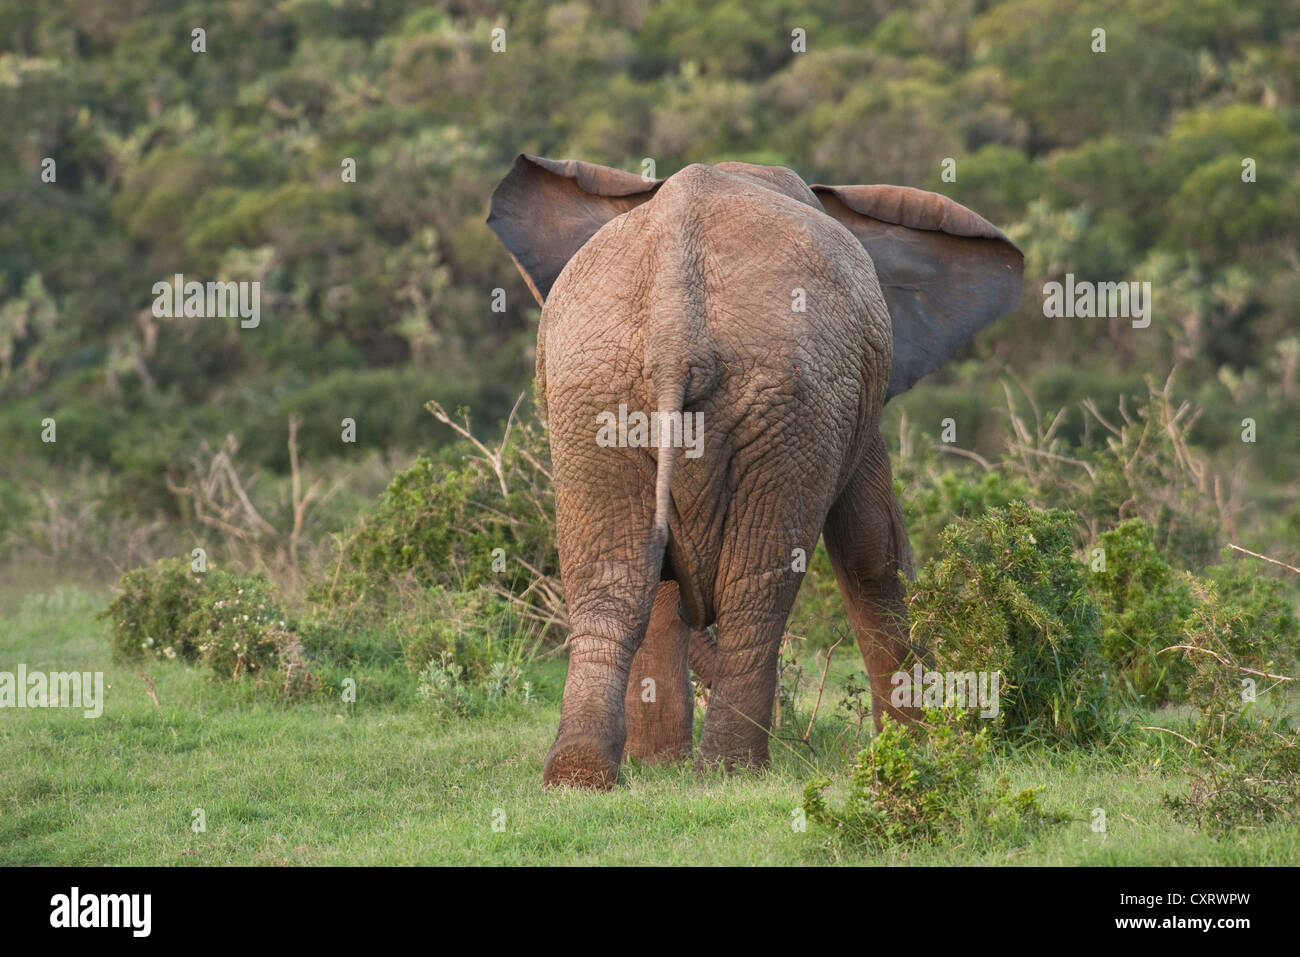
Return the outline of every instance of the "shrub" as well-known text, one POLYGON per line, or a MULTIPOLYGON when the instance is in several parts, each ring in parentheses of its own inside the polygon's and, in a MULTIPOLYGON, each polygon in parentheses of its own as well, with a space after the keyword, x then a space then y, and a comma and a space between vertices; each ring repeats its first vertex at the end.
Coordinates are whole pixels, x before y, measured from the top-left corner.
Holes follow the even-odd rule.
POLYGON ((189 560, 174 558, 160 560, 152 566, 128 571, 121 578, 119 584, 120 593, 100 615, 111 622, 114 652, 120 660, 131 661, 144 657, 175 658, 193 662, 199 659, 199 636, 188 631, 188 621, 199 608, 213 581, 203 576, 213 573, 193 572, 189 560))
POLYGON ((531 698, 531 684, 525 680, 526 667, 533 658, 538 643, 523 632, 521 620, 508 601, 482 588, 469 591, 449 591, 438 586, 403 596, 404 609, 389 619, 389 627, 399 634, 407 667, 419 675, 417 694, 441 713, 462 715, 481 712, 501 701, 517 697, 531 698))
MULTIPOLYGON (((1300 819, 1300 731, 1291 719, 1287 689, 1295 687, 1296 678, 1271 672, 1271 639, 1257 628, 1260 618, 1224 600, 1215 584, 1202 583, 1197 589, 1198 607, 1181 651, 1189 670, 1188 693, 1199 715, 1190 739, 1193 772, 1186 795, 1166 795, 1165 802, 1177 815, 1208 829, 1225 830, 1275 821, 1300 819), (1262 700, 1257 687, 1267 682, 1271 703, 1262 700)), ((1256 612, 1270 604, 1269 598, 1259 598, 1256 612)))
POLYGON ((899 491, 912 549, 918 560, 928 560, 939 553, 941 535, 944 528, 956 518, 975 517, 990 508, 1005 507, 1013 501, 1025 500, 1029 489, 1022 478, 1008 476, 998 469, 975 473, 968 470, 956 471, 949 469, 924 481, 905 484, 899 491))
POLYGON ((115 655, 126 662, 145 658, 176 659, 199 663, 210 669, 214 678, 233 681, 247 675, 272 683, 283 695, 292 696, 314 691, 318 682, 308 665, 301 640, 287 621, 272 587, 264 577, 213 570, 193 572, 187 559, 163 559, 151 567, 128 571, 120 581, 121 594, 100 614, 111 622, 115 655))
POLYGON ((1295 608, 1295 590, 1282 580, 1253 573, 1246 561, 1225 555, 1226 562, 1205 568, 1201 582, 1201 590, 1230 611, 1228 628, 1224 634, 1230 652, 1240 657, 1245 664, 1275 662, 1289 666, 1294 665, 1300 652, 1300 627, 1295 608))
MULTIPOLYGON (((900 494, 917 556, 933 558, 939 532, 949 517, 1019 499, 1043 508, 1068 508, 1078 515, 1078 544, 1094 541, 1102 530, 1137 516, 1152 526, 1155 546, 1177 568, 1199 568, 1213 559, 1223 520, 1233 509, 1233 490, 1211 471, 1209 462, 1190 443, 1189 435, 1202 412, 1189 403, 1174 400, 1172 376, 1162 384, 1147 380, 1145 395, 1119 395, 1116 406, 1103 412, 1096 402, 1085 398, 1079 412, 1067 406, 1042 410, 1027 393, 1028 410, 1024 409, 1005 385, 1009 429, 1004 432, 1000 460, 992 464, 973 452, 953 446, 936 446, 903 430, 897 474, 904 481, 900 494), (980 461, 986 472, 977 480, 954 470, 937 455, 942 448, 980 461)), ((1060 381, 1059 393, 1078 394, 1077 382, 1072 375, 1060 381)), ((1040 384, 1042 391, 1052 392, 1051 377, 1040 384)))
POLYGON ((1106 727, 1108 711, 1105 695, 1104 663, 1096 645, 1100 611, 1088 591, 1082 565, 1073 554, 1072 544, 1076 515, 1064 510, 1038 510, 1018 502, 973 518, 959 519, 942 532, 940 556, 925 565, 909 598, 913 643, 928 650, 937 671, 1000 673, 1000 702, 996 725, 1006 735, 1043 737, 1053 742, 1082 743, 1096 738, 1106 727))
POLYGON ((1197 608, 1178 652, 1189 668, 1188 699, 1202 717, 1198 731, 1202 737, 1213 736, 1217 747, 1229 743, 1233 730, 1241 727, 1259 685, 1276 683, 1261 676, 1276 671, 1282 651, 1294 652, 1269 624, 1291 628, 1290 639, 1294 639, 1295 619, 1289 608, 1280 605, 1271 585, 1281 585, 1274 580, 1247 576, 1245 581, 1236 575, 1220 575, 1228 581, 1226 586, 1205 579, 1195 585, 1197 608), (1236 601, 1224 598, 1224 592, 1235 593, 1236 601))
POLYGON ((454 661, 454 656, 448 651, 443 650, 437 658, 430 659, 427 665, 420 673, 417 693, 420 698, 430 703, 435 711, 455 715, 467 714, 470 708, 471 692, 464 679, 464 669, 454 661))
POLYGON ((1190 580, 1172 568, 1155 547, 1153 528, 1140 519, 1132 519, 1099 536, 1097 543, 1104 551, 1104 568, 1092 572, 1091 583, 1102 612, 1100 643, 1101 653, 1134 694, 1152 704, 1161 704, 1182 693, 1187 669, 1178 658, 1159 654, 1160 650, 1176 643, 1193 608, 1190 580))
POLYGON ((980 774, 992 750, 989 727, 970 731, 960 711, 927 710, 924 726, 911 728, 886 718, 881 731, 859 755, 849 775, 844 803, 833 808, 824 794, 832 782, 826 778, 810 781, 805 785, 803 809, 809 818, 836 829, 837 834, 863 842, 879 844, 933 839, 966 826, 992 833, 1017 824, 1047 819, 1037 804, 1035 788, 1012 794, 1005 778, 999 779, 996 789, 984 786, 980 774))
MULTIPOLYGON (((394 478, 373 511, 355 531, 341 541, 334 568, 310 594, 328 609, 338 611, 366 602, 383 605, 401 582, 471 594, 482 585, 518 607, 523 626, 537 635, 564 621, 564 606, 555 548, 553 496, 548 469, 549 453, 543 430, 535 421, 514 422, 513 417, 499 448, 493 452, 471 437, 467 426, 454 426, 467 438, 444 453, 442 462, 422 458, 394 478)), ((452 421, 438 406, 430 404, 445 422, 452 421)), ((429 658, 422 657, 418 664, 422 669, 429 658)))
MULTIPOLYGON (((919 457, 913 457, 912 465, 902 464, 895 482, 895 491, 903 508, 909 541, 917 562, 938 554, 941 531, 955 518, 976 516, 989 507, 1003 506, 1026 495, 1026 484, 1018 479, 1009 479, 996 469, 979 473, 948 470, 935 474, 916 470, 919 457)), ((842 599, 824 542, 819 541, 809 561, 790 619, 789 628, 806 639, 810 648, 827 649, 844 633, 846 619, 842 599)))
POLYGON ((480 714, 507 700, 532 701, 532 682, 524 680, 524 670, 517 661, 501 660, 493 662, 485 677, 476 682, 468 679, 465 668, 456 662, 450 652, 444 651, 420 672, 417 695, 428 703, 437 714, 445 716, 464 716, 480 714))
POLYGON ((354 691, 355 700, 392 707, 408 707, 414 703, 416 687, 409 669, 405 665, 399 636, 394 628, 380 616, 365 620, 347 620, 318 615, 317 609, 309 608, 307 616, 298 620, 296 630, 301 637, 305 654, 311 661, 320 686, 336 693, 354 691))
POLYGON ((216 677, 237 680, 244 674, 274 681, 288 697, 315 690, 316 680, 306 664, 301 640, 281 617, 283 613, 267 581, 258 577, 211 572, 209 592, 182 625, 198 644, 198 658, 216 677))

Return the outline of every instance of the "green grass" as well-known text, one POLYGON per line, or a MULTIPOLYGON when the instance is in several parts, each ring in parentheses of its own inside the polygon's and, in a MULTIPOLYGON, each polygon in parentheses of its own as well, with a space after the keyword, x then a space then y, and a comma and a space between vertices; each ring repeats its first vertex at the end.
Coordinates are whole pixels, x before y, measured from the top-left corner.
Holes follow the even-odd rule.
POLYGON ((1014 789, 1042 785, 1041 805, 1070 817, 1068 823, 1027 832, 1011 843, 994 843, 974 832, 932 846, 831 850, 825 830, 812 822, 803 834, 791 828, 804 781, 817 769, 836 775, 857 745, 829 694, 813 738, 819 754, 809 763, 807 748, 774 744, 772 768, 761 773, 700 777, 689 766, 627 767, 614 793, 544 792, 540 765, 556 725, 564 662, 552 662, 537 677, 538 701, 475 720, 439 722, 428 715, 413 694, 368 707, 365 688, 394 682, 394 675, 360 673, 357 705, 319 699, 292 704, 263 700, 248 686, 214 685, 198 670, 173 662, 149 665, 161 707, 154 706, 138 673, 111 662, 105 625, 93 616, 108 600, 105 592, 64 588, 50 594, 0 603, 0 670, 103 669, 109 689, 103 717, 91 720, 70 709, 0 709, 0 863, 83 865, 234 864, 1062 864, 1293 864, 1300 856, 1300 826, 1280 826, 1214 838, 1171 820, 1160 796, 1182 785, 1174 746, 1135 742, 1108 749, 1055 754, 1033 748, 998 758, 1014 789), (1094 833, 1089 824, 1094 807, 1106 809, 1107 833, 1094 833), (195 808, 206 814, 206 833, 190 830, 195 808), (497 809, 504 813, 504 830, 492 829, 497 809))

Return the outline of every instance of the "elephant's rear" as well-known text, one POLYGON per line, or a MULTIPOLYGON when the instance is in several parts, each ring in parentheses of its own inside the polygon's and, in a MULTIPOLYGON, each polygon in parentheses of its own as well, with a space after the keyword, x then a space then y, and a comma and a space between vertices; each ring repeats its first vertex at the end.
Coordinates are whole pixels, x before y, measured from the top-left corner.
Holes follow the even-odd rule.
POLYGON ((723 593, 746 603, 764 586, 735 581, 740 568, 797 583, 790 554, 797 548, 811 554, 820 524, 862 448, 862 422, 875 420, 888 378, 890 327, 869 260, 852 238, 809 204, 707 167, 692 167, 669 180, 653 200, 610 223, 576 256, 560 278, 543 319, 544 380, 564 513, 585 516, 588 541, 562 540, 561 553, 572 556, 568 576, 581 578, 595 539, 642 546, 641 573, 658 577, 660 556, 653 530, 667 520, 667 570, 680 584, 683 610, 696 627, 714 621, 723 593), (682 416, 682 433, 668 460, 654 447, 609 447, 596 442, 597 418, 620 408, 682 416))

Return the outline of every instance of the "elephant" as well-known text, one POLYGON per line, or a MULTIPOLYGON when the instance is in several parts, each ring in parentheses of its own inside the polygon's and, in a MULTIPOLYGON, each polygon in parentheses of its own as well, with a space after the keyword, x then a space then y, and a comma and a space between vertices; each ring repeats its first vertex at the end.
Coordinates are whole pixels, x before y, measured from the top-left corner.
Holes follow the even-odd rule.
POLYGON ((873 718, 914 716, 889 702, 890 679, 910 653, 905 601, 913 561, 879 420, 884 403, 948 361, 974 333, 1017 306, 1024 256, 996 226, 943 195, 898 186, 810 186, 789 168, 734 162, 689 165, 667 178, 654 179, 594 164, 520 154, 491 196, 489 222, 541 307, 536 356, 538 406, 550 430, 560 573, 569 609, 569 661, 557 735, 544 763, 544 785, 611 789, 624 756, 646 763, 686 759, 693 751, 692 667, 710 689, 696 766, 750 769, 766 765, 781 636, 806 567, 796 560, 824 540, 870 682, 873 718))

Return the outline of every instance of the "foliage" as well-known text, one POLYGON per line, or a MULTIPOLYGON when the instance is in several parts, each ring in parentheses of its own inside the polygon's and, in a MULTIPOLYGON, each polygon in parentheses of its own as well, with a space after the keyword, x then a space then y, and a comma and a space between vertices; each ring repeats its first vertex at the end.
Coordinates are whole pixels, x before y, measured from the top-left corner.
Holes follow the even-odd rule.
POLYGON ((830 778, 816 778, 805 785, 803 806, 808 818, 833 828, 846 839, 871 843, 928 841, 953 832, 963 825, 994 833, 1047 818, 1037 804, 1036 788, 1011 793, 1005 777, 992 789, 984 783, 982 774, 991 755, 991 736, 987 726, 971 732, 959 711, 927 710, 923 727, 913 729, 887 718, 866 749, 861 751, 849 774, 842 803, 833 807, 824 794, 831 785, 830 778))
POLYGON ((423 458, 395 477, 371 512, 356 529, 341 541, 333 567, 311 593, 328 608, 342 611, 359 604, 382 600, 401 579, 422 586, 469 594, 483 588, 518 607, 522 625, 538 636, 563 620, 564 607, 554 540, 554 500, 548 468, 549 454, 543 429, 532 419, 516 423, 512 422, 498 450, 489 450, 470 435, 467 421, 461 433, 468 438, 447 452, 439 463, 423 458))
POLYGON ((520 619, 509 602, 484 588, 452 592, 439 585, 423 590, 407 590, 386 622, 387 631, 400 637, 406 666, 417 673, 431 660, 446 652, 469 671, 471 677, 477 680, 486 677, 487 668, 502 655, 513 660, 519 657, 523 634, 520 619))
POLYGON ((986 470, 979 473, 949 470, 942 471, 934 481, 899 483, 910 542, 915 557, 922 561, 937 554, 942 531, 953 519, 977 516, 988 509, 1004 507, 1017 500, 1026 500, 1029 490, 1024 480, 999 470, 986 470))
POLYGON ((1102 611, 1100 650, 1120 679, 1138 696, 1153 705, 1164 703, 1183 692, 1186 670, 1179 660, 1158 652, 1176 642, 1193 607, 1190 581, 1171 567, 1154 545, 1153 529, 1140 519, 1132 519, 1099 536, 1096 545, 1104 551, 1104 570, 1094 565, 1090 580, 1102 611))
POLYGON ((483 587, 457 592, 438 586, 421 588, 407 583, 396 592, 384 616, 384 633, 401 646, 406 668, 417 675, 417 695, 444 716, 478 714, 507 699, 531 697, 531 686, 525 675, 537 652, 537 641, 530 640, 512 603, 483 587))
POLYGON ((1250 560, 1227 554, 1225 548, 1224 562, 1205 568, 1200 593, 1212 597, 1214 603, 1231 612, 1223 635, 1228 651, 1244 663, 1262 667, 1275 663, 1285 667, 1294 667, 1300 654, 1300 623, 1296 611, 1297 588, 1286 580, 1255 574, 1250 560))
POLYGON ((269 679, 288 697, 316 690, 316 680, 304 659, 302 640, 279 616, 283 613, 274 596, 269 582, 252 576, 231 576, 211 584, 211 591, 181 627, 198 644, 198 660, 218 676, 236 680, 246 673, 257 679, 269 679))
POLYGON ((1290 307, 1298 295, 1289 239, 1300 201, 1296 17, 1289 5, 1003 0, 858 9, 827 0, 799 5, 808 50, 795 54, 787 31, 757 26, 790 20, 785 4, 675 0, 647 8, 577 2, 429 7, 406 0, 208 4, 208 51, 191 52, 192 10, 151 6, 146 30, 135 5, 86 12, 69 0, 49 0, 0 11, 0 111, 28 134, 0 145, 0 436, 16 476, 88 464, 123 480, 117 493, 139 519, 176 511, 161 477, 199 444, 234 434, 251 468, 288 469, 278 428, 292 414, 303 420, 303 455, 345 461, 358 449, 423 447, 417 405, 431 396, 497 421, 532 373, 537 305, 483 221, 490 190, 520 150, 638 169, 650 157, 663 177, 692 162, 735 159, 788 164, 814 183, 890 182, 942 191, 991 219, 1026 251, 1026 290, 1072 271, 1081 280, 1151 279, 1160 305, 1150 329, 1112 321, 1044 321, 1035 295, 965 352, 977 361, 947 369, 895 405, 922 410, 937 385, 964 431, 993 365, 1013 369, 1033 395, 1065 382, 1074 396, 1114 390, 1176 357, 1216 421, 1204 436, 1214 454, 1241 448, 1230 427, 1249 414, 1261 427, 1246 481, 1285 504, 1300 452, 1266 437, 1284 434, 1300 399, 1290 307), (179 271, 188 279, 261 281, 265 319, 256 330, 213 319, 156 320, 149 311, 152 284, 179 271), (47 414, 59 421, 60 442, 45 448, 32 429, 47 414), (491 52, 489 25, 507 26, 509 56, 491 52), (342 417, 357 420, 356 444, 337 440, 342 417), (1109 46, 1094 54, 1092 31, 1104 20, 1109 46), (58 161, 55 181, 40 181, 43 158, 58 161), (1241 181, 1243 156, 1258 164, 1255 182, 1241 181), (505 312, 492 311, 494 289, 505 290, 505 312), (344 159, 356 162, 356 182, 343 178, 344 159), (941 175, 944 158, 955 160, 955 179, 941 175))
POLYGON ((532 697, 532 683, 525 680, 522 666, 516 661, 498 660, 493 662, 486 675, 477 681, 468 680, 465 668, 456 662, 454 655, 445 649, 438 657, 431 659, 420 673, 417 694, 437 714, 444 716, 459 716, 480 715, 503 701, 511 700, 530 701, 532 697))
MULTIPOLYGON (((191 569, 191 562, 181 558, 159 560, 155 565, 126 572, 119 582, 120 593, 101 614, 111 622, 115 655, 120 659, 129 660, 151 657, 198 661, 201 636, 189 630, 192 616, 201 609, 214 581, 191 569)), ((225 578, 215 579, 224 585, 225 578)))
POLYGON ((317 681, 307 663, 301 638, 286 621, 272 585, 263 577, 213 569, 195 573, 187 559, 162 559, 153 566, 127 572, 121 580, 121 592, 100 615, 110 620, 115 653, 121 660, 176 659, 203 664, 215 679, 233 681, 249 675, 290 698, 316 690, 317 681))
POLYGON ((1248 611, 1225 600, 1216 584, 1206 583, 1197 588, 1198 609, 1180 652, 1187 662, 1189 699, 1199 714, 1191 737, 1193 774, 1186 794, 1166 795, 1166 803, 1176 814, 1211 830, 1247 828, 1274 821, 1300 819, 1300 728, 1290 714, 1288 693, 1298 678, 1273 673, 1275 639, 1256 628, 1262 610, 1271 605, 1268 598, 1256 598, 1248 611))
POLYGON ((1097 646, 1098 609, 1072 546, 1075 516, 1064 510, 1037 510, 1021 502, 952 523, 941 535, 941 553, 921 570, 908 602, 913 642, 929 651, 928 667, 941 671, 999 673, 1001 686, 997 727, 1008 736, 1038 738, 1050 744, 1092 742, 1107 729, 1108 714, 1104 665, 1097 646))
POLYGON ((1103 411, 1091 397, 1079 402, 1083 420, 1082 435, 1069 436, 1065 409, 1048 418, 1031 401, 1033 428, 1007 392, 1011 426, 1003 468, 1027 481, 1033 501, 1045 507, 1069 508, 1079 515, 1081 539, 1092 542, 1105 529, 1135 516, 1153 527, 1156 547, 1178 568, 1197 569, 1213 560, 1222 529, 1230 525, 1237 507, 1230 484, 1226 489, 1203 456, 1194 449, 1188 436, 1203 411, 1192 402, 1174 400, 1174 372, 1160 385, 1148 377, 1145 390, 1132 404, 1121 395, 1114 411, 1103 411))

